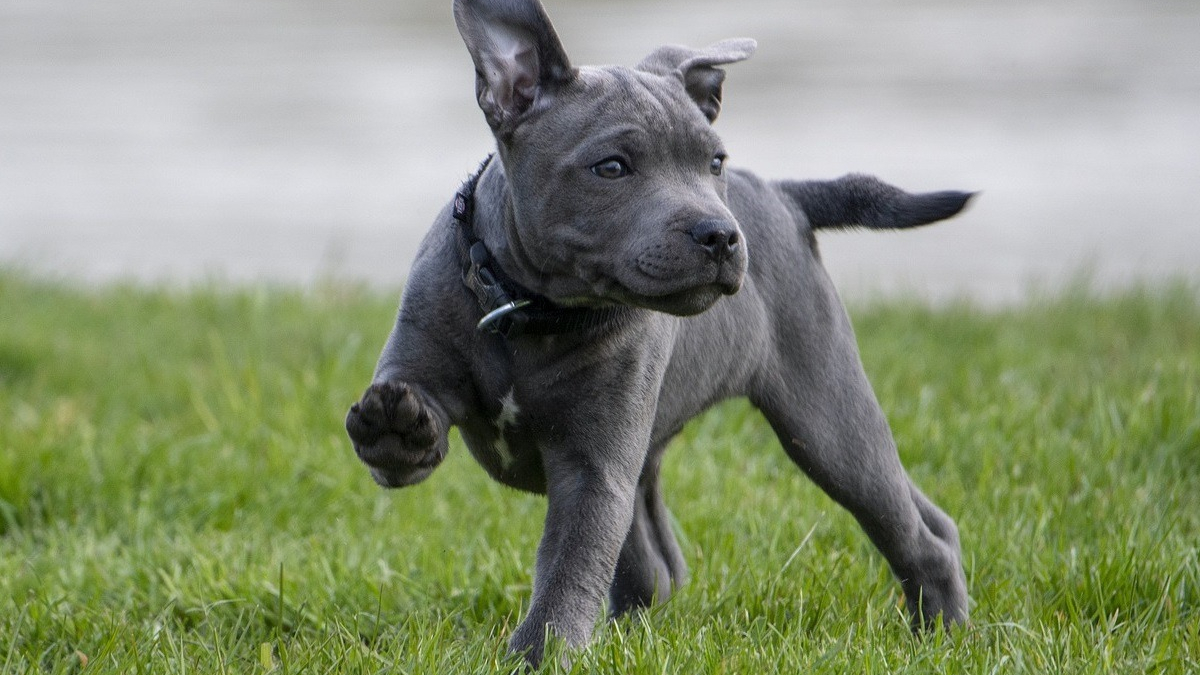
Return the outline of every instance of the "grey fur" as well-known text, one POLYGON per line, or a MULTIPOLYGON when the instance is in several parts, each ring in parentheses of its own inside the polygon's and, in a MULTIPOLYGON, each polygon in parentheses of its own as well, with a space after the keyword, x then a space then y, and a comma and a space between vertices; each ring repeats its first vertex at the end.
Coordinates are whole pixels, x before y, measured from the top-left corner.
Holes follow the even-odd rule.
POLYGON ((720 169, 725 150, 710 124, 720 110, 721 65, 749 57, 753 40, 724 41, 701 51, 672 46, 656 51, 638 67, 573 68, 537 0, 455 0, 455 17, 476 66, 478 102, 497 138, 499 156, 479 178, 474 229, 505 273, 522 285, 566 306, 628 306, 621 320, 574 334, 507 338, 474 329, 482 310, 462 282, 456 228, 447 206, 423 241, 371 386, 345 420, 357 453, 380 485, 397 488, 425 479, 446 455, 448 428, 458 426, 470 452, 494 479, 516 488, 546 494, 549 502, 529 612, 510 640, 511 649, 539 663, 548 631, 575 647, 588 641, 606 596, 615 615, 667 598, 687 577, 659 486, 661 452, 688 419, 722 399, 745 395, 764 413, 791 459, 835 500, 852 512, 900 580, 915 627, 966 620, 967 596, 955 523, 914 487, 899 461, 890 430, 864 373, 849 320, 818 257, 812 231, 823 226, 909 227, 951 216, 965 205, 967 193, 906 194, 871 177, 851 176, 828 182, 769 182, 741 170, 720 169), (633 172, 604 179, 591 169, 616 156, 633 172))

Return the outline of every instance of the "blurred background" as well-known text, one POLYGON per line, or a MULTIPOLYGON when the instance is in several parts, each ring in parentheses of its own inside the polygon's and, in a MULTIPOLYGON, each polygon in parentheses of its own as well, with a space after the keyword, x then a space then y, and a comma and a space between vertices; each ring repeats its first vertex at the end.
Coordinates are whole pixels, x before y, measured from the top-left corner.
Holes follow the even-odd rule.
MULTIPOLYGON (((214 279, 308 284, 329 277, 398 286, 431 219, 493 144, 473 99, 473 72, 444 0, 0 0, 0 264, 91 282, 117 279, 177 283, 214 279)), ((720 129, 734 163, 769 177, 832 178, 851 171, 871 173, 909 190, 966 189, 983 192, 962 218, 908 233, 829 233, 821 239, 827 265, 845 295, 858 298, 911 292, 935 300, 968 296, 986 303, 1007 303, 1087 274, 1100 288, 1178 276, 1200 280, 1200 3, 1195 0, 896 0, 805 1, 791 0, 545 0, 574 63, 635 63, 660 43, 703 45, 731 35, 757 38, 758 55, 729 69, 720 129)))

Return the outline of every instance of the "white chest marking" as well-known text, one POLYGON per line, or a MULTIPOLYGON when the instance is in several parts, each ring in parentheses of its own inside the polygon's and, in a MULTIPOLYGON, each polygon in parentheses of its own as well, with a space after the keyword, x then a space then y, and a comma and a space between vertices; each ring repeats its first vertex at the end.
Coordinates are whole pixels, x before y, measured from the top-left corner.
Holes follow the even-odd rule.
POLYGON ((520 411, 515 399, 514 390, 510 390, 501 400, 501 411, 494 421, 497 429, 496 451, 500 458, 503 469, 508 470, 515 460, 505 435, 506 430, 511 427, 515 427, 517 423, 517 417, 520 411))

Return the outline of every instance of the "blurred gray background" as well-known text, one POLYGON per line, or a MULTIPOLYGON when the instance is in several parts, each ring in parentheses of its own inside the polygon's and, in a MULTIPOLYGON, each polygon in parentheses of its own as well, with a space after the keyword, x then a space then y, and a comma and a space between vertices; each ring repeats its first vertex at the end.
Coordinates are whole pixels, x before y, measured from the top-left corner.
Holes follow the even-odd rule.
MULTIPOLYGON (((444 0, 0 0, 0 263, 90 281, 117 279, 181 283, 210 279, 306 283, 333 276, 398 286, 432 217, 493 144, 473 99, 473 71, 444 0)), ((706 44, 731 35, 755 37, 761 48, 751 61, 731 66, 719 123, 733 162, 769 177, 834 177, 850 171, 869 172, 911 190, 959 188, 983 191, 966 215, 933 228, 907 233, 830 233, 821 240, 827 264, 846 296, 917 292, 934 300, 967 295, 989 303, 1019 300, 1032 289, 1055 287, 1084 270, 1105 288, 1178 275, 1200 280, 1200 3, 1195 0, 1012 1, 582 0, 545 0, 575 63, 634 63, 660 43, 706 44)))

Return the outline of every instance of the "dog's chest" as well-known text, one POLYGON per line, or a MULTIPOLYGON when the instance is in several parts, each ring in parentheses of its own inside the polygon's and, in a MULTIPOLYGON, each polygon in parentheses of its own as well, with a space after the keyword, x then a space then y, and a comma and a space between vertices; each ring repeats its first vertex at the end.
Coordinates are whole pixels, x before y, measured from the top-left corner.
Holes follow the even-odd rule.
POLYGON ((495 480, 519 489, 537 492, 544 492, 544 478, 541 455, 530 427, 522 410, 522 405, 514 388, 510 387, 503 394, 491 396, 484 412, 470 430, 463 428, 463 436, 473 456, 495 480))
POLYGON ((494 444, 494 450, 502 471, 510 471, 516 460, 512 444, 521 442, 519 435, 519 420, 520 408, 516 401, 514 389, 510 389, 500 400, 501 407, 492 424, 496 432, 496 440, 494 444))

